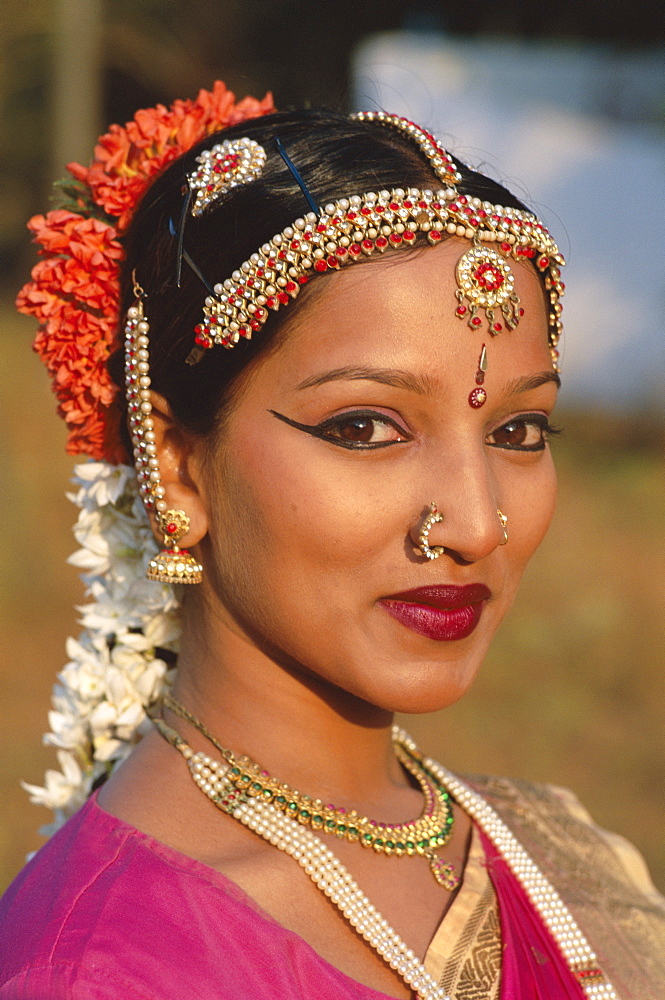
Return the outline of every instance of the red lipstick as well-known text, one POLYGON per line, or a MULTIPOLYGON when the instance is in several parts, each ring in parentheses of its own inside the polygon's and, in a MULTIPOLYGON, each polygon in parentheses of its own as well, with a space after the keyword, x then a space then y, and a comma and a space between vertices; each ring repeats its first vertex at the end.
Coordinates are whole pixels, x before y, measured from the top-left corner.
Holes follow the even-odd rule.
POLYGON ((473 632, 480 619, 485 601, 491 597, 491 591, 483 584, 470 584, 465 586, 431 585, 390 595, 379 602, 390 615, 406 627, 419 634, 436 641, 451 641, 465 638, 473 632))

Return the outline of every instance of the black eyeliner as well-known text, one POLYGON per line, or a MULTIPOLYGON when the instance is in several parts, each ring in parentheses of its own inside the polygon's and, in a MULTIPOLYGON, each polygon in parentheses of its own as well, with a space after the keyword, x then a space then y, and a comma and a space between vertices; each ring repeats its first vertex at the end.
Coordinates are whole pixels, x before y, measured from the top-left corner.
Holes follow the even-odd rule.
MULTIPOLYGON (((339 418, 333 418, 318 425, 309 425, 294 420, 274 410, 268 409, 271 414, 283 422, 311 436, 343 448, 354 451, 365 450, 374 450, 400 442, 391 441, 375 442, 376 443, 346 441, 341 438, 336 438, 328 433, 328 428, 339 422, 339 418)), ((366 411, 351 412, 347 414, 340 414, 340 417, 368 416, 366 411)))
POLYGON ((500 444, 491 442, 487 442, 488 446, 503 450, 510 450, 525 453, 539 452, 545 450, 547 441, 544 439, 536 445, 520 445, 500 444))

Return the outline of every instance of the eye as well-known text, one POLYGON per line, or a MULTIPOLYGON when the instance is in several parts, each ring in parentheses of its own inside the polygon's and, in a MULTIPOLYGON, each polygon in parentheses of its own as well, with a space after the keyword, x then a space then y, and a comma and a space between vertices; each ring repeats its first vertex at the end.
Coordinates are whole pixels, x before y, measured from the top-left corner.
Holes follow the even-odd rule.
POLYGON ((410 440, 410 436, 390 416, 369 410, 359 410, 342 413, 329 418, 316 425, 309 425, 301 423, 271 409, 273 416, 285 423, 310 435, 351 450, 372 450, 410 440))
POLYGON ((490 433, 485 442, 491 446, 508 450, 533 452, 544 450, 546 442, 551 435, 559 433, 557 429, 551 426, 546 416, 541 413, 532 413, 513 418, 490 433))
POLYGON ((370 445, 383 445, 407 440, 407 436, 395 422, 386 416, 366 411, 362 412, 347 413, 331 418, 318 426, 326 438, 347 444, 370 445))

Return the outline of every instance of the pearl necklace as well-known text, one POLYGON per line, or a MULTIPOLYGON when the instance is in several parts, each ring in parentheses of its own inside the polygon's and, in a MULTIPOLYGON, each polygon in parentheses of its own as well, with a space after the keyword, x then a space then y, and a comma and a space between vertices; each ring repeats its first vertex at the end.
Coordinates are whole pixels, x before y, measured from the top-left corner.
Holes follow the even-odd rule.
MULTIPOLYGON (((181 753, 196 784, 217 807, 298 862, 312 881, 338 908, 351 925, 399 975, 420 1000, 452 1000, 430 975, 414 953, 381 916, 342 864, 314 833, 269 803, 254 797, 239 799, 235 788, 230 794, 227 774, 230 766, 193 749, 159 717, 150 716, 160 734, 181 753)), ((621 1000, 600 968, 596 956, 566 905, 500 817, 482 797, 445 768, 429 758, 422 757, 423 765, 447 787, 450 793, 495 845, 558 946, 571 972, 589 1000, 621 1000)), ((394 726, 392 739, 409 754, 420 755, 417 746, 405 731, 394 726)))

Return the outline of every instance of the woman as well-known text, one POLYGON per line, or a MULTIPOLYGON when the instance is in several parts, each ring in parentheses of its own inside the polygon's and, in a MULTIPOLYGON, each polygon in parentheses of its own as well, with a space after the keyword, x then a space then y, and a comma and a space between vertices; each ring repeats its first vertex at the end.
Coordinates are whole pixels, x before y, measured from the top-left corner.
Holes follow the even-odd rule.
POLYGON ((400 118, 315 111, 277 114, 219 127, 270 110, 268 103, 230 112, 225 90, 213 92, 104 136, 90 171, 74 166, 76 214, 34 226, 51 259, 19 302, 44 322, 39 347, 54 371, 74 450, 116 461, 133 452, 140 495, 163 549, 142 553, 152 584, 136 584, 126 555, 147 532, 129 477, 82 469, 80 532, 95 605, 84 616, 88 637, 72 651, 54 721, 54 740, 84 760, 84 791, 148 728, 137 748, 28 866, 4 898, 1 997, 423 997, 657 997, 662 968, 656 943, 664 912, 631 849, 598 832, 563 794, 492 779, 467 785, 421 754, 405 734, 392 731, 393 712, 430 712, 451 704, 467 691, 554 509, 555 478, 547 442, 556 394, 562 259, 546 229, 505 189, 454 161, 429 134, 400 118), (120 256, 123 348, 112 330, 117 303, 89 292, 106 266, 111 288, 120 256), (168 619, 172 583, 185 583, 178 643, 168 619), (110 348, 113 380, 125 388, 126 408, 120 413, 103 363, 110 348), (178 646, 173 687, 164 681, 166 649, 178 646), (140 705, 156 697, 147 725, 140 705), (74 719, 71 704, 95 706, 74 719), (131 676, 135 700, 122 701, 131 676))

